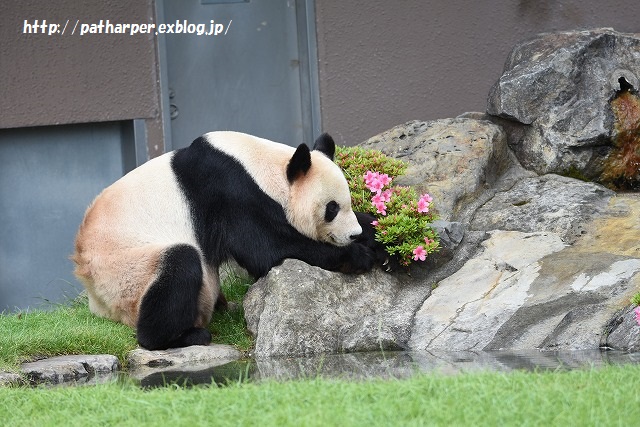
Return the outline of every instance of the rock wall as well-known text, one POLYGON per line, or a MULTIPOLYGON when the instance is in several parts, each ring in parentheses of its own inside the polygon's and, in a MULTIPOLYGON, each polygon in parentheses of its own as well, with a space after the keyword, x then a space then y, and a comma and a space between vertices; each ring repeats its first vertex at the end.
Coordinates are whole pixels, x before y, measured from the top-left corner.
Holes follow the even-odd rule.
POLYGON ((614 148, 612 140, 616 135, 611 101, 623 92, 636 91, 640 88, 640 34, 620 34, 610 28, 597 30, 544 34, 516 46, 506 61, 504 72, 489 94, 487 113, 510 121, 509 144, 524 166, 541 174, 552 172, 564 174, 568 173, 603 182, 607 160, 614 148))
POLYGON ((250 289, 244 302, 249 328, 256 337, 256 356, 296 355, 389 349, 453 351, 551 349, 595 349, 605 347, 640 350, 640 327, 633 318, 629 298, 640 290, 640 198, 638 193, 617 193, 595 182, 587 182, 555 173, 600 179, 607 156, 614 149, 614 120, 609 102, 623 91, 635 96, 640 66, 640 37, 609 30, 547 34, 517 46, 507 61, 505 72, 489 95, 488 114, 469 113, 457 118, 427 122, 413 121, 400 125, 360 144, 408 162, 409 169, 396 183, 413 186, 432 195, 442 220, 438 225, 444 248, 421 265, 388 274, 378 270, 356 277, 323 271, 293 259, 274 269, 250 289))

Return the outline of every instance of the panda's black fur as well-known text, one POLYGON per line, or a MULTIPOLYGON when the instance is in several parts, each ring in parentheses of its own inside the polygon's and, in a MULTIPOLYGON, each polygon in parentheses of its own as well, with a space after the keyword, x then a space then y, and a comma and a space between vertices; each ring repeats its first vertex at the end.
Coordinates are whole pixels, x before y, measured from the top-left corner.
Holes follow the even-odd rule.
MULTIPOLYGON (((287 258, 295 258, 324 269, 349 273, 366 272, 384 257, 384 252, 373 238, 372 216, 355 213, 362 233, 351 237, 352 243, 341 246, 313 239, 304 235, 290 223, 282 204, 267 195, 237 158, 217 148, 204 137, 199 137, 188 147, 175 152, 170 159, 170 169, 188 208, 187 221, 191 221, 197 244, 178 243, 158 248, 151 242, 132 247, 119 244, 119 229, 108 230, 111 205, 122 207, 117 188, 105 190, 88 210, 76 240, 76 274, 88 289, 91 311, 136 327, 138 343, 150 350, 209 344, 211 336, 206 327, 215 303, 222 307, 226 303, 219 289, 217 269, 223 261, 234 259, 254 277, 260 277, 287 258), (128 275, 128 264, 136 271, 128 275), (118 202, 109 204, 109 196, 118 202), (110 285, 109 277, 118 284, 110 285), (136 258, 144 267, 138 268, 136 258), (148 255, 147 247, 154 249, 148 255)), ((308 147, 300 145, 287 164, 286 178, 291 184, 305 175, 312 166, 308 147)), ((333 160, 334 142, 325 133, 316 142, 314 148, 333 160)), ((324 220, 330 222, 341 208, 336 202, 326 204, 324 220)))
MULTIPOLYGON (((263 192, 235 159, 213 148, 201 138, 197 138, 188 149, 178 151, 173 159, 172 167, 189 202, 198 242, 210 264, 217 265, 232 257, 254 277, 260 277, 287 258, 296 258, 324 269, 355 273, 367 271, 372 267, 370 249, 362 245, 339 247, 326 243, 318 242, 302 235, 288 222, 282 206, 263 192), (239 206, 245 210, 239 211, 239 206)), ((306 165, 290 169, 304 169, 306 165)))

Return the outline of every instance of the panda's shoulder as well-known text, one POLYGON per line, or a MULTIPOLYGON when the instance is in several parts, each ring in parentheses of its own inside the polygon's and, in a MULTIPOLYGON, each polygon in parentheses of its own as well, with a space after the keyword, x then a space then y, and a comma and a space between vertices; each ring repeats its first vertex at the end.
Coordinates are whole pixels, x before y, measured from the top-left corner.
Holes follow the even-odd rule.
POLYGON ((286 145, 243 133, 226 131, 220 131, 207 133, 198 138, 183 152, 179 151, 174 162, 174 172, 180 175, 193 175, 199 167, 207 168, 201 175, 215 173, 224 173, 231 168, 241 168, 243 173, 253 181, 261 190, 279 203, 284 206, 287 200, 288 183, 286 176, 286 167, 295 149, 286 145))
POLYGON ((258 170, 263 168, 268 165, 285 163, 292 156, 295 149, 286 145, 244 133, 228 131, 219 131, 204 134, 200 139, 214 149, 219 151, 239 161, 249 170, 258 170))

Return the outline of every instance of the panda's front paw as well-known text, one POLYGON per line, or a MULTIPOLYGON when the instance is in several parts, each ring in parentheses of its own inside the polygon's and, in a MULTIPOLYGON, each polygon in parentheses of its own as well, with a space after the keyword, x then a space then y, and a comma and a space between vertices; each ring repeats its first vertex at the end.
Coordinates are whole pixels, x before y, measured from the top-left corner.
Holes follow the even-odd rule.
POLYGON ((372 223, 377 219, 374 216, 366 213, 358 212, 354 212, 362 229, 362 233, 356 238, 355 242, 363 245, 374 251, 375 264, 380 266, 384 270, 388 272, 395 270, 399 267, 399 263, 397 257, 389 255, 384 245, 376 240, 375 239, 375 228, 372 223))
POLYGON ((351 274, 361 274, 370 271, 376 264, 376 256, 375 251, 367 246, 360 243, 354 242, 347 247, 347 256, 345 261, 342 265, 340 269, 341 272, 351 274))

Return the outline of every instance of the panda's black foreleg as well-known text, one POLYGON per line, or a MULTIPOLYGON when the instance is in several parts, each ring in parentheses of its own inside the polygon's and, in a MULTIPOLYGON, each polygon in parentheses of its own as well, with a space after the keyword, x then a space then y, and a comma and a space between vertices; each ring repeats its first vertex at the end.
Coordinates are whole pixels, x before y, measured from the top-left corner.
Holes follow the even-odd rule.
POLYGON ((188 244, 174 246, 166 250, 162 258, 158 276, 145 294, 141 303, 137 328, 137 335, 138 343, 143 347, 150 350, 155 350, 193 345, 208 345, 211 340, 211 335, 207 329, 193 327, 198 315, 198 301, 203 279, 203 272, 200 256, 197 250, 188 244))
POLYGON ((384 245, 375 240, 375 227, 371 224, 377 218, 367 213, 358 212, 354 212, 359 223, 362 229, 362 233, 354 239, 353 243, 345 247, 334 248, 337 257, 328 255, 316 265, 320 266, 326 269, 337 271, 350 274, 359 274, 367 272, 377 265, 387 272, 397 269, 399 265, 397 258, 388 254, 384 245))
POLYGON ((359 223, 362 229, 362 233, 358 236, 356 238, 354 242, 359 243, 373 250, 375 257, 376 264, 381 265, 379 266, 387 265, 389 261, 389 255, 386 250, 384 245, 375 240, 376 230, 372 223, 378 218, 370 214, 361 212, 354 212, 359 223))

